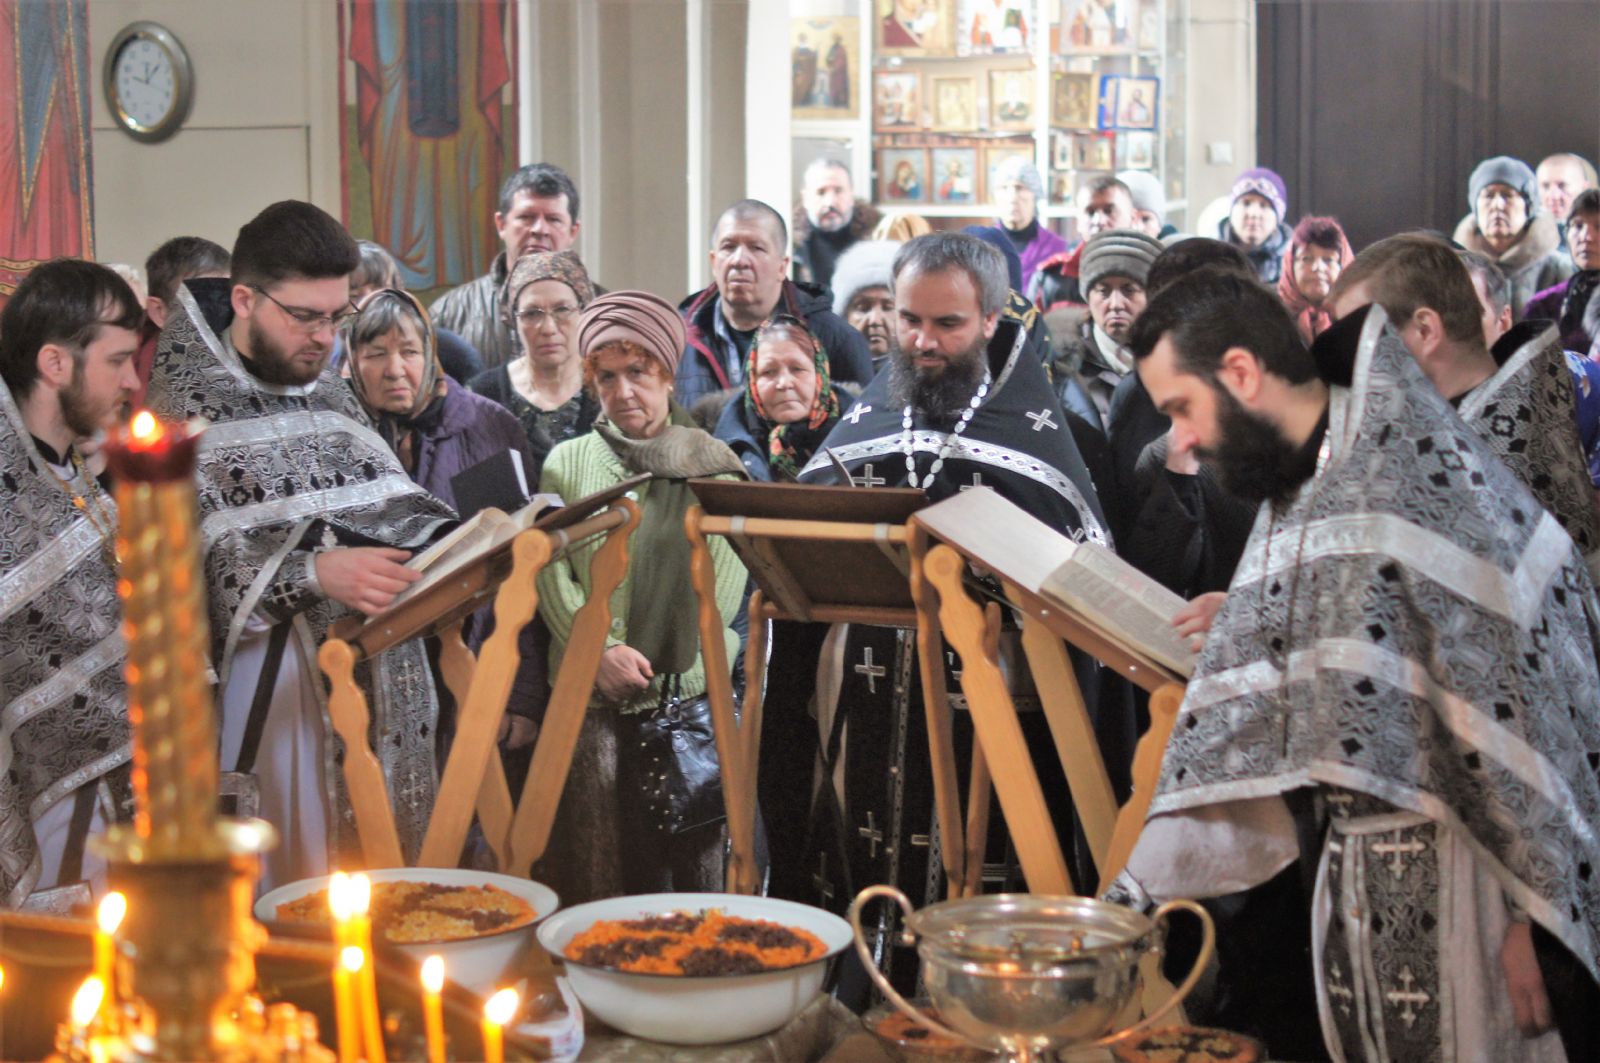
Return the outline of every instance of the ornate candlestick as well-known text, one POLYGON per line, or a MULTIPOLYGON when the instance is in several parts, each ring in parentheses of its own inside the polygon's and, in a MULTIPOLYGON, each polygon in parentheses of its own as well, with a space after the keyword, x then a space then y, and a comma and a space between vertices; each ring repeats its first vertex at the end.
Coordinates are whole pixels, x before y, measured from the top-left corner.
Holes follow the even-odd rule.
MULTIPOLYGON (((130 1022, 104 1039, 91 1038, 89 1055, 122 1060, 265 1060, 283 1056, 258 1001, 250 995, 255 983, 254 955, 266 933, 250 914, 260 855, 276 841, 272 826, 259 820, 221 821, 218 816, 218 745, 215 711, 208 674, 209 635, 193 477, 201 424, 169 425, 142 411, 105 446, 109 465, 117 480, 119 584, 128 649, 126 671, 136 809, 133 824, 113 828, 90 842, 109 862, 111 883, 129 898, 116 944, 116 975, 108 989, 128 991, 130 1022)), ((327 1058, 328 1054, 312 1046, 305 1058, 327 1058)))

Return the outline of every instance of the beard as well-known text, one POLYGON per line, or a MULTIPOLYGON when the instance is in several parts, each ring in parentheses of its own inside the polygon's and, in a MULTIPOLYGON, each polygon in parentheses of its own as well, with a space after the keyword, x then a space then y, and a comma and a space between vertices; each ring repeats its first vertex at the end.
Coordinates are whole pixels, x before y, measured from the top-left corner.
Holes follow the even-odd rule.
POLYGON ((126 396, 120 396, 115 403, 105 405, 97 404, 88 394, 81 368, 75 368, 70 383, 58 393, 62 419, 76 439, 90 439, 108 427, 113 415, 123 404, 126 396))
POLYGON ((1225 489, 1252 504, 1268 501, 1281 506, 1315 472, 1316 456, 1288 440, 1276 424, 1244 408, 1225 388, 1217 386, 1219 441, 1214 448, 1194 448, 1195 456, 1213 469, 1225 489))
POLYGON ((890 399, 896 406, 910 406, 934 425, 945 427, 951 426, 965 409, 982 381, 987 340, 982 340, 980 332, 980 341, 977 346, 951 359, 938 370, 919 369, 915 363, 915 353, 894 345, 890 354, 887 386, 890 399))
POLYGON ((850 214, 832 206, 828 206, 810 216, 810 220, 815 227, 822 232, 833 233, 843 229, 851 222, 850 214))
POLYGON ((244 360, 251 372, 257 379, 269 384, 303 386, 316 380, 326 366, 331 349, 308 340, 300 351, 290 352, 272 338, 256 319, 251 319, 248 324, 247 336, 250 350, 244 360), (299 366, 294 360, 294 354, 313 350, 321 351, 322 357, 311 366, 299 366))

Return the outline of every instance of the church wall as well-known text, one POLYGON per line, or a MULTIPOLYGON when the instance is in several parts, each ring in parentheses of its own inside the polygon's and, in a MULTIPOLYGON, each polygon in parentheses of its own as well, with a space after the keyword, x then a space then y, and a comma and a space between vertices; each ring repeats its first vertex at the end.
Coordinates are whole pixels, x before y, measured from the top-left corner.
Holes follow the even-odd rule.
POLYGON ((337 43, 336 5, 329 3, 263 3, 258 0, 89 0, 96 257, 139 265, 160 242, 175 235, 200 235, 230 247, 239 227, 265 205, 280 198, 308 198, 337 215, 340 207, 335 66, 337 43), (189 54, 195 77, 194 103, 187 122, 172 138, 157 144, 138 143, 114 124, 105 101, 102 72, 106 49, 118 30, 140 18, 159 22, 176 35, 189 54))

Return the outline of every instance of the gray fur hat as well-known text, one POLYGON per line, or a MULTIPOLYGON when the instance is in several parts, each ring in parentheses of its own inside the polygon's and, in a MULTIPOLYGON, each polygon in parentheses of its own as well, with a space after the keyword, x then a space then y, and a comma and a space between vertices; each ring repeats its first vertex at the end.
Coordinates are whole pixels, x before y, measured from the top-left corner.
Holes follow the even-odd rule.
POLYGON ((1113 229, 1096 234, 1084 246, 1079 269, 1080 287, 1085 296, 1102 277, 1113 275, 1129 278, 1142 286, 1146 283, 1151 265, 1164 248, 1160 242, 1140 231, 1127 229, 1113 229))
MULTIPOLYGON (((1035 196, 1036 210, 1043 207, 1045 196, 1044 185, 1038 169, 1025 156, 1010 156, 995 170, 994 179, 996 185, 1017 182, 1027 185, 1035 196)), ((993 196, 992 190, 990 194, 991 200, 993 196)))
POLYGON ((891 287, 892 264, 901 244, 895 241, 881 240, 867 240, 852 244, 837 258, 830 285, 833 297, 833 312, 842 317, 850 301, 858 291, 871 287, 891 287))
POLYGON ((1502 184, 1513 188, 1524 198, 1530 218, 1539 212, 1541 203, 1537 190, 1537 183, 1534 171, 1524 161, 1508 156, 1497 156, 1483 161, 1474 170, 1469 179, 1469 210, 1476 212, 1478 197, 1485 187, 1492 184, 1502 184))

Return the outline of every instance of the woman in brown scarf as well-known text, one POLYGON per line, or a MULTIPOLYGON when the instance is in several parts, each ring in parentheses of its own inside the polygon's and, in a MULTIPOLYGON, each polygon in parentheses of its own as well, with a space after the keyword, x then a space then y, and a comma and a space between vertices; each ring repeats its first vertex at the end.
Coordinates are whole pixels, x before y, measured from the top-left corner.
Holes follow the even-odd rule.
MULTIPOLYGON (((556 446, 545 463, 540 489, 574 500, 642 473, 655 477, 636 491, 643 518, 631 541, 629 570, 610 603, 614 620, 548 853, 533 873, 571 903, 623 893, 721 889, 723 834, 720 816, 698 823, 664 823, 642 788, 647 773, 626 760, 647 723, 673 695, 689 703, 704 695, 705 679, 682 519, 694 496, 685 480, 701 476, 739 477, 741 463, 726 446, 701 430, 672 399, 674 373, 684 345, 684 325, 674 306, 644 292, 616 292, 591 302, 578 328, 584 379, 602 408, 592 432, 556 446)), ((589 598, 589 561, 597 546, 588 546, 545 568, 539 577, 540 611, 552 634, 551 671, 557 667, 577 610, 589 598)), ((739 641, 731 628, 741 604, 747 573, 725 540, 711 539, 727 660, 736 658, 739 641)))

